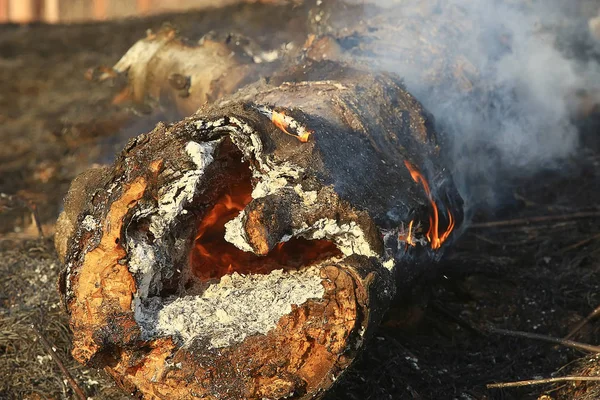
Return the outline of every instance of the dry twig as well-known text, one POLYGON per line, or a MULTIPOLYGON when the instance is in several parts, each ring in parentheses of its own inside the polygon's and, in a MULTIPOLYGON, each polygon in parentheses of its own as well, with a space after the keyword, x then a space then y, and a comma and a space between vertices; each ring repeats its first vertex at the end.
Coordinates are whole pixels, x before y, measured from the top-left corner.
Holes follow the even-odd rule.
POLYGON ((32 214, 38 233, 40 239, 44 239, 45 238, 38 210, 36 204, 32 202, 27 202, 27 206, 28 208, 32 214))
POLYGON ((60 358, 55 352, 52 345, 48 341, 41 333, 37 327, 32 323, 31 327, 34 332, 41 343, 47 352, 52 358, 59 368, 65 377, 69 384, 73 390, 78 400, 86 400, 87 398, 82 389, 81 389, 60 358))
POLYGON ((536 385, 550 383, 562 382, 571 381, 600 381, 600 377, 574 376, 566 376, 564 377, 560 377, 539 379, 519 381, 488 384, 485 386, 489 389, 498 388, 521 387, 522 386, 536 385))
POLYGON ((593 235, 586 238, 574 244, 568 246, 561 249, 560 252, 564 252, 568 251, 573 250, 588 243, 600 238, 600 233, 593 235))
POLYGON ((594 319, 600 316, 600 306, 594 310, 584 319, 580 322, 562 339, 567 340, 571 338, 580 331, 583 327, 594 319))
POLYGON ((433 310, 441 314, 447 318, 454 322, 463 328, 479 336, 484 336, 484 333, 470 322, 463 318, 458 315, 456 315, 440 304, 436 302, 431 302, 430 306, 433 310))
POLYGON ((44 239, 45 238, 37 206, 34 202, 23 197, 19 195, 9 195, 4 193, 0 193, 0 212, 8 209, 19 208, 24 208, 28 209, 31 213, 35 224, 38 231, 39 239, 44 239))
POLYGON ((509 226, 528 225, 533 223, 550 222, 587 218, 600 218, 600 211, 594 211, 592 212, 579 212, 567 214, 553 215, 541 216, 526 218, 520 218, 508 220, 483 222, 471 224, 470 228, 478 229, 485 228, 504 227, 509 226))
POLYGON ((589 352, 594 353, 600 353, 600 346, 591 345, 569 340, 559 338, 555 338, 550 336, 545 335, 526 332, 516 331, 501 329, 493 327, 488 327, 488 331, 492 333, 500 334, 509 336, 520 337, 531 339, 544 341, 559 344, 564 346, 589 352))

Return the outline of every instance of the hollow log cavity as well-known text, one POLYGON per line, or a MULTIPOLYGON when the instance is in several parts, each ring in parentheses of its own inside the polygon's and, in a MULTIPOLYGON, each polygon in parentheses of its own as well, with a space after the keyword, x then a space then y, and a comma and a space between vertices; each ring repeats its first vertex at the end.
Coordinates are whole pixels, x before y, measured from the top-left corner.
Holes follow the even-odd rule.
POLYGON ((252 399, 315 398, 324 393, 353 360, 385 312, 398 284, 426 261, 434 260, 462 222, 462 203, 441 160, 430 116, 394 78, 350 70, 336 63, 312 63, 274 75, 269 84, 259 83, 212 105, 206 105, 194 115, 168 127, 163 124, 131 141, 112 166, 84 174, 73 183, 57 228, 64 236, 57 242, 66 267, 60 284, 74 334, 73 356, 81 362, 104 367, 128 391, 149 399, 252 399))

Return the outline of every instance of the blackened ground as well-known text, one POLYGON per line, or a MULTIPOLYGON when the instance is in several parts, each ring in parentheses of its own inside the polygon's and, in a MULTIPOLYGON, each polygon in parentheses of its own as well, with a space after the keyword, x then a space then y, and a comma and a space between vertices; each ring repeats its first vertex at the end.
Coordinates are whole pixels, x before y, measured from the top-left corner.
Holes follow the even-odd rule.
MULTIPOLYGON (((295 40, 303 40, 306 36, 306 10, 302 7, 288 7, 275 5, 242 4, 233 6, 169 16, 165 15, 136 20, 126 20, 107 23, 90 23, 68 26, 33 25, 29 26, 0 25, 0 193, 17 194, 38 204, 42 223, 54 223, 62 198, 71 180, 93 163, 112 162, 115 153, 121 149, 129 138, 152 129, 158 120, 165 120, 165 115, 160 112, 149 115, 147 107, 139 106, 126 107, 112 105, 112 99, 120 92, 118 83, 102 85, 84 78, 89 69, 101 66, 113 66, 134 43, 145 36, 148 29, 156 31, 167 22, 175 25, 184 37, 197 40, 210 32, 214 32, 214 36, 225 40, 232 31, 252 38, 254 46, 266 50, 278 49, 295 40)), ((15 219, 15 214, 0 213, 0 233, 12 232, 15 225, 26 230, 27 224, 15 219)))
MULTIPOLYGON (((600 303, 600 207, 596 204, 600 194, 600 109, 580 121, 584 145, 575 158, 565 163, 561 173, 549 170, 530 179, 514 183, 506 194, 507 206, 493 215, 478 215, 475 221, 522 219, 506 227, 472 227, 447 254, 435 279, 425 280, 389 313, 388 318, 352 369, 325 399, 534 399, 554 386, 532 386, 516 389, 485 389, 487 383, 551 376, 584 353, 541 342, 486 333, 487 326, 546 334, 561 338, 600 303), (565 219, 526 223, 528 217, 565 215, 565 219), (580 212, 598 213, 597 217, 578 218, 580 212)), ((18 193, 38 200, 46 224, 56 218, 60 200, 73 176, 104 154, 111 154, 127 134, 149 130, 139 126, 124 132, 105 123, 74 129, 69 122, 85 120, 101 110, 114 93, 81 79, 86 68, 104 64, 111 65, 147 28, 160 26, 165 17, 121 25, 118 39, 111 35, 114 25, 102 24, 67 27, 0 27, 0 110, 2 146, 0 150, 0 192, 18 193)), ((56 286, 59 265, 50 240, 34 240, 24 228, 25 222, 14 216, 19 210, 0 210, 0 232, 9 232, 0 237, 0 399, 75 398, 63 375, 36 338, 30 325, 35 323, 48 339, 88 397, 111 400, 128 398, 100 371, 84 368, 69 358, 70 338, 66 316, 60 306, 56 286)), ((586 325, 574 340, 595 344, 600 341, 600 320, 586 325)), ((218 26, 219 18, 190 14, 174 18, 185 26, 194 27, 198 17, 209 27, 218 26)), ((242 21, 248 6, 222 11, 221 20, 235 15, 242 21)), ((268 19, 284 26, 284 17, 268 19)), ((559 399, 555 390, 548 394, 559 399)), ((150 119, 138 123, 151 125, 150 119)))

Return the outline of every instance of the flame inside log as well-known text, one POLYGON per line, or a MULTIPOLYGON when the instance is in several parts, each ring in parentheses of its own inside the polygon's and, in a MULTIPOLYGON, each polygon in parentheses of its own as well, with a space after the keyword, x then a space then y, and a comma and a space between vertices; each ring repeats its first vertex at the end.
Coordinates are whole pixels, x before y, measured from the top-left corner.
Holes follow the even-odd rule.
MULTIPOLYGON (((427 240, 431 243, 431 249, 439 249, 443 243, 447 240, 454 227, 454 220, 450 210, 447 209, 448 221, 448 225, 445 231, 440 236, 439 229, 439 219, 438 206, 434 200, 428 184, 422 174, 418 171, 416 167, 407 160, 405 160, 404 163, 410 173, 413 180, 418 183, 421 183, 433 209, 433 214, 429 218, 429 229, 426 235, 427 240)), ((407 240, 407 243, 413 245, 409 240, 412 240, 411 233, 413 220, 411 221, 409 227, 409 232, 407 240)))
POLYGON ((235 173, 225 191, 205 214, 199 223, 190 255, 190 264, 194 275, 203 282, 237 272, 241 274, 259 273, 266 274, 277 269, 296 269, 303 266, 308 266, 328 258, 341 255, 334 243, 327 240, 308 240, 301 238, 293 238, 287 242, 280 243, 265 256, 259 256, 253 253, 242 251, 224 239, 225 233, 225 224, 236 217, 252 199, 251 195, 252 187, 250 180, 250 171, 240 163, 235 167, 235 173))

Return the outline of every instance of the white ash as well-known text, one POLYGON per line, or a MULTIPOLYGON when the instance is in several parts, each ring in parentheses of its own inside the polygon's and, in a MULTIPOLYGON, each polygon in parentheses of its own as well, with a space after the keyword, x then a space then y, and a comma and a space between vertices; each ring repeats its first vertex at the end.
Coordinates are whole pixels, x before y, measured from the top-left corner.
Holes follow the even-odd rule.
POLYGON ((316 204, 318 194, 317 191, 304 191, 301 186, 302 185, 298 184, 294 186, 294 191, 301 197, 303 201, 306 206, 312 206, 316 204))
MULTIPOLYGON (((332 219, 323 218, 314 223, 312 226, 305 225, 303 228, 295 230, 292 235, 285 235, 279 239, 279 243, 288 241, 293 237, 303 237, 312 240, 316 240, 325 239, 333 241, 336 246, 346 257, 354 254, 372 257, 379 257, 379 254, 372 249, 365 237, 364 233, 359 225, 354 221, 345 224, 341 224, 337 221, 332 219)), ((245 231, 243 228, 243 222, 245 215, 243 210, 237 217, 230 221, 225 226, 226 230, 225 235, 226 240, 241 250, 246 251, 254 251, 248 241, 245 231)), ((386 268, 390 269, 393 268, 393 264, 386 263, 386 268)))
POLYGON ((197 186, 204 173, 205 168, 214 160, 212 156, 220 140, 203 143, 199 143, 191 141, 187 144, 185 149, 187 154, 196 165, 196 169, 184 172, 181 177, 170 184, 163 187, 159 190, 158 209, 156 214, 151 218, 150 231, 157 237, 162 237, 176 217, 181 214, 183 207, 192 201, 197 189, 197 186))
MULTIPOLYGON (((314 223, 312 226, 305 225, 303 228, 295 230, 292 235, 285 235, 278 241, 283 242, 289 241, 293 237, 303 237, 312 240, 316 240, 325 239, 333 241, 336 246, 346 257, 354 254, 372 257, 379 257, 379 254, 372 249, 365 237, 364 233, 359 225, 354 221, 345 224, 341 224, 337 221, 332 219, 323 218, 314 223)), ((225 235, 226 240, 241 250, 246 251, 252 251, 252 248, 248 242, 245 231, 243 228, 243 221, 246 214, 242 211, 237 217, 230 221, 225 226, 226 230, 225 235)), ((393 268, 393 264, 386 263, 386 268, 390 269, 393 268)))
MULTIPOLYGON (((288 178, 296 179, 300 177, 301 169, 295 167, 290 164, 285 164, 272 169, 264 175, 256 175, 262 179, 255 185, 252 194, 252 198, 257 199, 275 193, 283 188, 292 188, 288 184, 288 178)), ((243 222, 246 217, 245 211, 242 211, 233 219, 225 224, 225 240, 234 245, 241 250, 249 252, 253 251, 253 247, 249 244, 246 232, 243 226, 243 222)), ((296 184, 293 189, 302 199, 306 206, 311 206, 315 205, 317 198, 317 191, 303 191, 300 184, 296 184)), ((291 239, 292 235, 286 235, 280 239, 280 243, 291 239)))
POLYGON ((130 237, 128 241, 129 247, 129 257, 128 268, 130 272, 138 275, 137 290, 136 297, 142 298, 146 298, 149 293, 150 286, 154 277, 154 273, 153 272, 157 264, 157 261, 153 245, 135 237, 130 237))
POLYGON ((252 192, 252 198, 255 199, 267 196, 275 193, 281 189, 288 186, 289 181, 299 179, 303 172, 303 169, 288 162, 286 162, 275 166, 270 166, 269 170, 265 173, 255 173, 255 177, 259 179, 252 192))
POLYGON ((186 146, 186 152, 190 157, 197 167, 197 169, 202 170, 209 164, 213 161, 212 153, 214 152, 215 148, 219 141, 215 141, 204 143, 199 143, 191 141, 186 146))
POLYGON ((195 169, 184 172, 179 178, 159 190, 157 207, 145 208, 138 209, 134 215, 134 219, 150 215, 150 230, 156 238, 152 244, 143 236, 132 234, 127 236, 128 253, 129 257, 128 268, 131 273, 136 274, 137 280, 137 291, 135 304, 139 304, 139 299, 145 299, 149 294, 150 288, 154 282, 158 281, 160 277, 161 264, 164 264, 164 260, 158 260, 158 250, 164 247, 162 237, 168 233, 177 216, 183 213, 183 207, 191 202, 198 189, 198 185, 206 167, 213 161, 213 154, 220 140, 203 143, 191 142, 187 143, 185 150, 192 162, 196 165, 195 169))
POLYGON ((87 231, 92 231, 96 230, 98 226, 98 222, 96 220, 93 216, 88 214, 84 218, 82 222, 82 227, 87 231))
POLYGON ((176 299, 166 305, 161 298, 151 298, 146 307, 138 309, 136 320, 144 328, 146 337, 173 336, 188 344, 194 340, 208 340, 209 348, 220 348, 241 342, 248 336, 267 333, 276 326, 281 317, 291 313, 293 305, 301 305, 310 299, 323 299, 324 290, 318 268, 312 267, 297 271, 284 272, 278 269, 266 275, 252 275, 242 276, 237 273, 223 276, 219 283, 211 284, 201 296, 189 296, 176 299))
POLYGON ((279 57, 280 56, 279 52, 276 48, 275 50, 261 52, 260 54, 253 57, 253 61, 258 64, 263 62, 270 63, 276 61, 279 57))
POLYGON ((70 298, 74 295, 72 288, 71 280, 70 278, 73 266, 73 262, 67 262, 65 266, 65 275, 68 279, 65 279, 65 292, 66 298, 70 298))
MULTIPOLYGON (((231 128, 231 139, 238 148, 243 151, 246 158, 253 158, 258 162, 260 171, 253 168, 253 176, 257 180, 251 195, 254 200, 277 192, 281 189, 290 187, 290 181, 299 179, 303 172, 303 169, 289 162, 275 164, 269 159, 263 160, 262 153, 262 142, 254 130, 248 125, 232 116, 229 120, 246 135, 240 135, 239 129, 231 128)), ((225 240, 244 251, 254 251, 248 241, 243 225, 245 214, 243 210, 238 216, 225 225, 225 240)), ((303 199, 306 204, 313 204, 316 200, 316 192, 303 193, 299 184, 294 189, 303 199)), ((207 122, 197 121, 196 126, 200 128, 210 126, 207 122)))
POLYGON ((395 260, 392 256, 392 258, 389 258, 381 264, 385 267, 385 268, 391 271, 394 269, 395 265, 395 260))
POLYGON ((325 86, 330 86, 333 88, 340 90, 348 90, 348 87, 344 85, 337 81, 329 80, 322 80, 320 81, 311 81, 289 82, 283 82, 281 86, 291 86, 295 87, 302 86, 316 86, 320 85, 325 86))
POLYGON ((261 145, 261 149, 262 147, 262 143, 254 130, 251 126, 235 117, 229 117, 230 121, 237 126, 241 128, 243 133, 249 135, 253 134, 256 135, 256 139, 261 145))
POLYGON ((251 195, 253 199, 261 198, 278 191, 280 189, 287 186, 288 183, 286 178, 278 175, 272 174, 273 171, 271 171, 264 175, 259 175, 262 179, 256 183, 251 195))
MULTIPOLYGON (((145 235, 134 232, 127 232, 126 234, 128 257, 128 270, 138 277, 136 298, 146 298, 154 275, 153 271, 156 269, 157 259, 155 250, 155 246, 159 245, 161 239, 157 238, 156 243, 149 243, 145 235)), ((141 207, 137 209, 132 217, 132 220, 138 220, 146 217, 151 216, 157 212, 156 207, 141 207)))
POLYGON ((263 162, 262 154, 263 150, 262 142, 260 138, 253 128, 244 122, 235 117, 230 117, 230 122, 235 125, 229 128, 231 140, 243 153, 246 159, 254 159, 258 163, 261 170, 267 172, 272 168, 267 163, 263 162))
POLYGON ((242 251, 253 252, 253 248, 248 242, 248 240, 245 229, 243 227, 243 222, 245 214, 243 210, 238 216, 225 224, 225 233, 224 237, 226 241, 232 244, 242 251))
POLYGON ((113 182, 110 186, 106 191, 108 194, 112 194, 115 189, 116 189, 119 184, 119 182, 113 182))
POLYGON ((260 180, 256 184, 252 192, 252 198, 254 199, 261 198, 276 192, 282 188, 286 187, 288 183, 286 177, 279 175, 276 171, 272 170, 264 174, 257 173, 255 176, 258 176, 260 180))
MULTIPOLYGON (((254 177, 263 180, 267 175, 267 180, 274 180, 279 177, 298 179, 302 174, 304 170, 298 166, 288 162, 280 163, 276 163, 268 157, 263 157, 263 145, 260 137, 251 126, 235 117, 230 117, 229 119, 232 125, 227 129, 233 142, 243 153, 245 158, 255 160, 258 164, 258 170, 253 169, 254 177)), ((260 188, 256 193, 252 192, 254 198, 263 197, 267 194, 272 193, 274 187, 261 195, 260 188), (254 197, 255 194, 259 197, 254 197)))
POLYGON ((293 235, 288 234, 284 234, 280 239, 280 243, 282 243, 287 242, 293 238, 293 235))
POLYGON ((359 225, 354 221, 342 225, 338 221, 331 219, 324 218, 317 221, 311 226, 307 226, 298 231, 294 232, 294 236, 300 235, 309 239, 325 239, 332 240, 344 255, 349 256, 353 254, 362 255, 370 257, 377 257, 379 256, 371 247, 365 237, 364 233, 359 225))
POLYGON ((253 189, 253 198, 263 197, 286 185, 282 179, 298 179, 303 172, 303 169, 289 162, 279 163, 275 163, 267 157, 263 157, 263 145, 260 137, 257 133, 250 125, 235 117, 229 117, 230 125, 224 126, 225 120, 222 118, 211 122, 200 120, 195 121, 195 125, 198 130, 220 128, 229 133, 230 137, 233 142, 244 154, 244 158, 255 160, 258 164, 258 170, 254 169, 252 171, 255 178, 259 179, 258 188, 253 189), (262 180, 267 181, 261 185, 262 180))
POLYGON ((210 121, 198 120, 194 122, 194 124, 197 130, 203 130, 215 127, 219 127, 223 126, 225 122, 225 118, 221 118, 219 119, 214 121, 210 121))

